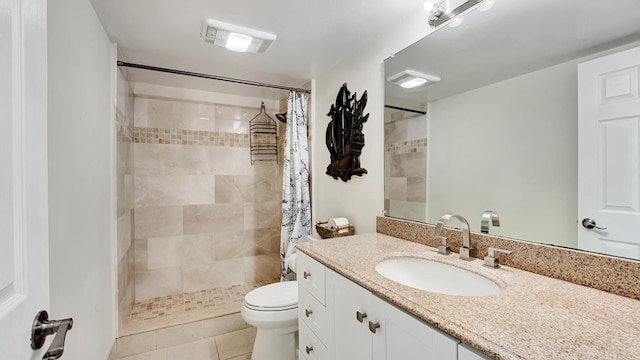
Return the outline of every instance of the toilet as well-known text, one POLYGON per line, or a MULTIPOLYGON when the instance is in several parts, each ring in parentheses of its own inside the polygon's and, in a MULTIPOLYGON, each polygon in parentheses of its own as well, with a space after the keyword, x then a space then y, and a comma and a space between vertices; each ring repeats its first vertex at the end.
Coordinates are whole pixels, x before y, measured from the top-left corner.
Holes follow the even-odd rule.
POLYGON ((251 360, 295 360, 297 352, 298 312, 298 292, 297 281, 290 281, 270 284, 253 290, 247 294, 241 312, 242 316, 247 323, 255 327, 257 331, 251 360))

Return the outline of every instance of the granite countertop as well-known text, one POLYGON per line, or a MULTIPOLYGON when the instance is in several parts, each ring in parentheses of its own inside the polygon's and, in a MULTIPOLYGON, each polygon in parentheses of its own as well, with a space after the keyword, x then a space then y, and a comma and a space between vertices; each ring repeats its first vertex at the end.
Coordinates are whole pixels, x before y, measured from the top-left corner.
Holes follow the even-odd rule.
POLYGON ((299 250, 380 297, 468 344, 497 359, 625 359, 640 359, 640 301, 505 266, 495 269, 483 266, 482 260, 464 261, 459 259, 457 254, 440 255, 435 248, 377 233, 372 233, 297 244, 299 250), (381 260, 398 256, 419 257, 452 264, 485 276, 504 288, 501 294, 481 297, 467 297, 432 293, 415 289, 389 280, 376 272, 375 264, 381 260))

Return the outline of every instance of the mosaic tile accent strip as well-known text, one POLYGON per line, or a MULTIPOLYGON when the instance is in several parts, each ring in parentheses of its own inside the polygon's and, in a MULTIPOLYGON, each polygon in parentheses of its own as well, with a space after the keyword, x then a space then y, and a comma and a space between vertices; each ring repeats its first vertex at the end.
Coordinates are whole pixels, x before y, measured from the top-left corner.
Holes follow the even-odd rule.
POLYGON ((231 147, 249 147, 249 134, 240 134, 209 131, 190 130, 168 129, 144 127, 135 127, 134 132, 134 141, 138 143, 163 144, 190 145, 228 146, 231 147))
POLYGON ((130 321, 140 321, 156 319, 192 311, 235 302, 243 301, 245 295, 252 290, 265 285, 278 282, 277 278, 251 284, 234 285, 234 286, 223 288, 217 288, 186 293, 163 296, 135 302, 130 317, 130 321))
POLYGON ((132 142, 134 137, 134 131, 131 120, 125 115, 123 111, 116 107, 116 115, 117 137, 117 142, 132 142))
POLYGON ((392 155, 405 154, 415 152, 426 152, 427 142, 427 138, 419 139, 397 143, 385 144, 385 153, 391 153, 392 155))

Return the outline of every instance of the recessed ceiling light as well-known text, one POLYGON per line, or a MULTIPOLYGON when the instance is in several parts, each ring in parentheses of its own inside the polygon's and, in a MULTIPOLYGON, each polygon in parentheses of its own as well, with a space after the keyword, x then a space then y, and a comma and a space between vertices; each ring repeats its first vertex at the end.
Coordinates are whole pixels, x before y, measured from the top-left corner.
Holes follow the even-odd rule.
POLYGON ((207 19, 203 24, 201 35, 205 41, 218 46, 224 47, 230 50, 241 52, 262 53, 266 52, 277 37, 273 34, 212 19, 207 19))
POLYGON ((435 76, 419 72, 414 70, 407 69, 394 75, 387 78, 388 81, 395 84, 407 89, 430 85, 439 82, 442 78, 435 76))
POLYGON ((225 47, 230 50, 240 52, 246 52, 248 49, 253 39, 252 37, 247 35, 236 33, 230 33, 228 37, 226 42, 225 47))
POLYGON ((480 11, 487 11, 491 9, 494 5, 495 4, 495 0, 486 0, 483 5, 479 6, 478 9, 480 11))

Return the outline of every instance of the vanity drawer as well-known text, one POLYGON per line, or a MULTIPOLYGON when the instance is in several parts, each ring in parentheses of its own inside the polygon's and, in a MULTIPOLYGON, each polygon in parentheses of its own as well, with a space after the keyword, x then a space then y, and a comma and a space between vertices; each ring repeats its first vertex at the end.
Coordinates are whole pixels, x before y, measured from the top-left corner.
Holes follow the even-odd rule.
POLYGON ((304 322, 300 321, 299 324, 299 352, 302 357, 301 359, 312 360, 329 360, 329 352, 327 348, 314 334, 304 322))
POLYGON ((325 306, 323 305, 305 289, 299 286, 299 317, 325 345, 326 343, 331 331, 331 323, 329 314, 325 306))
POLYGON ((298 252, 297 261, 297 280, 300 286, 301 286, 317 299, 322 305, 325 305, 325 266, 301 252, 298 252))

